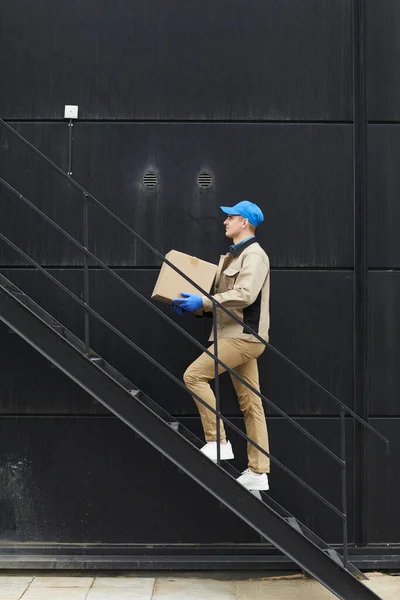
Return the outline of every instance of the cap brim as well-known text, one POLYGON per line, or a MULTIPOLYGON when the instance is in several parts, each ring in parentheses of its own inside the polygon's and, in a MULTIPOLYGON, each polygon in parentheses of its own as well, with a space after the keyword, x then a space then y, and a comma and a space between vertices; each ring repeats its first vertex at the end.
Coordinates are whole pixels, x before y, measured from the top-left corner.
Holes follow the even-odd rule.
POLYGON ((231 207, 220 206, 220 209, 225 213, 229 215, 229 214, 234 215, 238 215, 240 214, 231 207))

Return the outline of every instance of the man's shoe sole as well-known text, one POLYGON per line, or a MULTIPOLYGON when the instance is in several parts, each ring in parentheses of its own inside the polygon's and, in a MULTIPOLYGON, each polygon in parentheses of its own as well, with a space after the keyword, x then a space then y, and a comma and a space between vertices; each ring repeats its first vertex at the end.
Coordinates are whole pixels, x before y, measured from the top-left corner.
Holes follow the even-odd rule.
MULTIPOLYGON (((232 454, 228 456, 221 456, 221 460, 232 460, 234 459, 234 455, 232 454)), ((217 462, 217 457, 210 459, 214 462, 217 462)))
POLYGON ((249 491, 268 491, 269 489, 269 485, 266 486, 261 484, 259 485, 253 485, 250 487, 242 486, 244 487, 249 491))
POLYGON ((255 483, 253 484, 249 487, 238 481, 238 483, 239 483, 249 491, 268 491, 269 489, 269 482, 266 483, 268 484, 263 484, 261 481, 259 484, 255 483))

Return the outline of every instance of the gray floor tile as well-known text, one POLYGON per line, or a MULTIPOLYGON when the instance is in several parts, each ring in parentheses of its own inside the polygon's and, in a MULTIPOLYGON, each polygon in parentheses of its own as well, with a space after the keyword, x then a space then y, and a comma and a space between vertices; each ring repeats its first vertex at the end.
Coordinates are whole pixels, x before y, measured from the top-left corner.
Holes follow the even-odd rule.
POLYGON ((19 600, 26 590, 31 582, 33 578, 32 577, 14 576, 0 576, 0 600, 19 600))
POLYGON ((61 577, 45 576, 40 576, 34 578, 30 586, 30 588, 34 589, 39 588, 45 588, 49 587, 54 588, 89 588, 93 584, 94 578, 92 577, 78 577, 72 576, 70 577, 66 576, 61 577))
POLYGON ((233 582, 209 580, 204 579, 200 580, 189 578, 157 578, 154 589, 152 600, 186 600, 190 598, 190 600, 236 600, 233 582))
POLYGON ((21 588, 17 586, 7 589, 0 589, 0 600, 20 600, 26 590, 26 586, 21 588))
POLYGON ((137 593, 141 592, 145 596, 147 595, 150 600, 156 578, 148 577, 150 578, 142 577, 97 577, 92 587, 93 590, 100 589, 112 589, 114 588, 131 590, 137 593))
POLYGON ((108 587, 110 588, 95 589, 91 589, 87 597, 87 600, 151 600, 152 596, 152 590, 145 592, 139 589, 128 589, 120 587, 108 587))
POLYGON ((28 586, 32 581, 33 580, 33 576, 23 576, 15 575, 8 576, 10 575, 2 576, 0 574, 0 590, 5 586, 15 585, 16 586, 21 586, 23 585, 28 586))
POLYGON ((86 600, 88 592, 88 588, 68 588, 46 587, 29 588, 24 595, 22 600, 86 600))
POLYGON ((236 589, 236 600, 264 600, 267 598, 283 600, 334 600, 335 596, 328 591, 317 581, 298 578, 299 579, 287 580, 280 579, 272 580, 237 581, 235 585, 236 589))
MULTIPOLYGON (((236 581, 236 600, 264 600, 267 598, 283 600, 333 600, 337 597, 327 590, 317 581, 299 577, 292 580, 284 579, 268 580, 236 581)), ((399 600, 400 596, 400 578, 391 578, 385 575, 379 575, 376 577, 372 577, 370 581, 365 582, 365 585, 377 593, 382 600, 399 600)))

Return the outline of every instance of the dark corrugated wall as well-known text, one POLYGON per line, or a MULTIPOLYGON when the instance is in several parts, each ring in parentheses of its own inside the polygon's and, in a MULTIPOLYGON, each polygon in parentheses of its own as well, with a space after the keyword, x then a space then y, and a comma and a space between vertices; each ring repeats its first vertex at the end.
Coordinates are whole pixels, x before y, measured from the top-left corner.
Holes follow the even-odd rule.
MULTIPOLYGON (((352 60, 352 2, 348 0, 254 0, 184 1, 168 0, 37 2, 3 0, 0 7, 0 70, 2 77, 0 115, 164 254, 173 247, 214 262, 226 248, 219 205, 250 199, 261 205, 266 217, 258 235, 272 262, 271 342, 352 408, 354 404, 354 230, 352 60), (65 104, 79 104, 79 118, 71 129, 63 118, 65 104), (214 185, 202 190, 196 181, 200 172, 211 173, 214 185), (146 190, 143 175, 155 172, 159 185, 146 190)), ((123 544, 258 543, 257 536, 118 422, 17 338, 1 326, 0 419, 0 541, 123 544)), ((395 0, 367 2, 368 86, 368 254, 369 258, 368 385, 364 407, 372 424, 391 439, 392 455, 387 457, 381 444, 370 436, 364 438, 348 423, 350 542, 362 546, 400 541, 398 462, 400 369, 398 351, 400 279, 399 205, 400 89, 397 74, 400 61, 400 7, 395 0), (364 439, 367 446, 364 464, 351 469, 364 439)), ((198 351, 102 271, 90 268, 90 294, 93 307, 179 376, 198 351)), ((83 242, 81 196, 11 136, 0 130, 0 174, 72 234, 83 242)), ((2 188, 0 192, 1 230, 76 293, 83 295, 83 256, 2 188)), ((338 453, 340 449, 338 412, 330 401, 268 351, 259 362, 264 393, 338 453)), ((198 432, 199 422, 192 400, 100 325, 92 322, 92 344, 97 351, 170 411, 198 432)), ((92 206, 90 213, 90 249, 145 295, 150 296, 160 262, 92 206)), ((272 453, 333 502, 340 506, 340 473, 336 465, 269 410, 272 453)), ((83 311, 5 246, 0 246, 1 270, 77 334, 83 335, 83 311)), ((330 543, 341 543, 339 520, 276 468, 271 476, 273 496, 330 543)), ((228 377, 222 377, 223 411, 242 423, 228 377)), ((180 322, 205 343, 210 324, 188 319, 180 322)), ((245 468, 245 444, 231 435, 237 449, 237 467, 245 468)))

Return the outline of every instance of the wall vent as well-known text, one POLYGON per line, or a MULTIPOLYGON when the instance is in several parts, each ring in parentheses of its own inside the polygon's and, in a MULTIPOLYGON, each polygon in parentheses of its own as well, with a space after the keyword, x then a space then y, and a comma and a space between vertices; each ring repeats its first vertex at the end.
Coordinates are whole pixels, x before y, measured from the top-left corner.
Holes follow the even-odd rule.
POLYGON ((211 173, 204 171, 198 175, 197 182, 198 187, 202 189, 207 189, 213 186, 213 178, 211 174, 211 173))
POLYGON ((158 177, 156 173, 154 172, 146 172, 143 176, 142 182, 144 187, 147 189, 151 190, 156 188, 158 184, 158 177))

